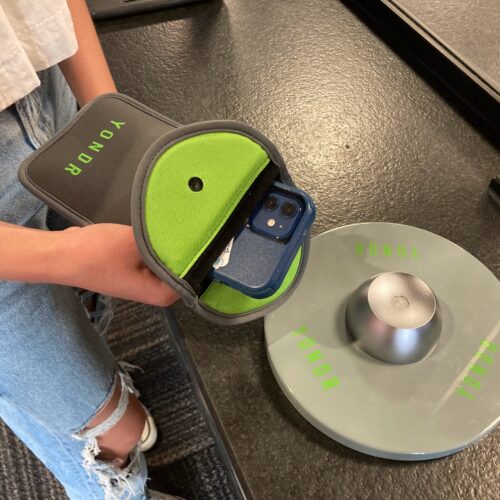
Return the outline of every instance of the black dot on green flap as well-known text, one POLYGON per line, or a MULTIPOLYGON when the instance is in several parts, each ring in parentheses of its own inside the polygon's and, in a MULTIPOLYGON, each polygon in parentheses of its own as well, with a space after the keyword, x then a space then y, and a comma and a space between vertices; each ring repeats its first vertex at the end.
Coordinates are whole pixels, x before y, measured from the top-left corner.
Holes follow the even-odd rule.
POLYGON ((198 192, 202 190, 203 188, 203 180, 197 177, 193 177, 189 179, 188 184, 189 188, 194 192, 198 192))

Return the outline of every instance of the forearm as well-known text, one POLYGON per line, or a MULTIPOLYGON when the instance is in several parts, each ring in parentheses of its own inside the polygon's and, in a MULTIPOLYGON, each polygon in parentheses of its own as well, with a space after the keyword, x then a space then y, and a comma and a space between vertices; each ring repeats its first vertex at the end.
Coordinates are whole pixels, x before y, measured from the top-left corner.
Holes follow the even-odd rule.
POLYGON ((68 285, 122 298, 157 305, 166 306, 177 300, 178 295, 163 282, 156 277, 145 265, 138 251, 131 227, 117 224, 95 224, 82 228, 73 227, 63 231, 50 232, 16 226, 0 222, 0 280, 68 285))
POLYGON ((67 0, 72 17, 78 45, 78 52, 73 56, 60 63, 60 67, 80 106, 84 105, 99 95, 110 92, 116 92, 116 88, 93 24, 85 0, 67 0))
POLYGON ((64 232, 51 232, 31 229, 0 222, 0 280, 34 282, 58 283, 70 280, 70 268, 66 254, 64 232))

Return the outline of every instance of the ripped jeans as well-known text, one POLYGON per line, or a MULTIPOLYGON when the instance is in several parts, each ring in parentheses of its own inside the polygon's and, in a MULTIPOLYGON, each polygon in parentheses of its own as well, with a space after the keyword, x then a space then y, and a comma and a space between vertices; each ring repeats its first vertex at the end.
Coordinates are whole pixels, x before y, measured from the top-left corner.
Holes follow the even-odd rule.
MULTIPOLYGON (((134 391, 132 383, 126 372, 118 365, 105 343, 92 327, 72 289, 61 286, 0 282, 0 417, 51 471, 62 484, 71 500, 101 500, 144 499, 147 470, 144 457, 137 447, 131 454, 130 464, 123 470, 95 458, 99 452, 96 437, 112 427, 123 414, 127 406, 129 393, 134 391), (122 381, 122 392, 119 405, 113 414, 101 424, 91 430, 83 430, 110 398, 118 380, 122 381)), ((9 108, 0 113, 0 221, 46 229, 46 207, 20 185, 17 176, 18 165, 69 120, 76 110, 75 101, 60 71, 55 67, 40 73, 41 86, 9 108)))

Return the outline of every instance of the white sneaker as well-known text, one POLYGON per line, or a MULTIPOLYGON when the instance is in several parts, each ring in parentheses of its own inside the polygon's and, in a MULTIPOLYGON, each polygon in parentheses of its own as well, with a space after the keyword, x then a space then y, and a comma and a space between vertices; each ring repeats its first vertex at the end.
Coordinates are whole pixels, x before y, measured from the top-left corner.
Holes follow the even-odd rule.
POLYGON ((155 424, 154 420, 149 411, 143 405, 143 408, 146 414, 146 419, 144 427, 139 446, 142 452, 145 452, 149 450, 153 447, 157 440, 158 435, 157 428, 155 424))

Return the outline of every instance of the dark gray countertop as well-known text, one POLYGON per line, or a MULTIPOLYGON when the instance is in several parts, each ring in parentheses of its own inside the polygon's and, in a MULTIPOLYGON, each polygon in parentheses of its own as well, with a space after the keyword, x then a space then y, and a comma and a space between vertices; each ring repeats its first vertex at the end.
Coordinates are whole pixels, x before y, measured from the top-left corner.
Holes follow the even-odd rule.
MULTIPOLYGON (((101 24, 98 28, 120 90, 182 123, 219 118, 239 119, 261 130, 277 144, 299 186, 312 193, 319 209, 314 234, 346 224, 365 221, 390 221, 418 226, 442 235, 467 249, 500 277, 500 212, 487 197, 486 190, 490 178, 499 173, 500 153, 464 116, 450 102, 454 98, 436 82, 433 86, 415 71, 414 56, 396 53, 349 9, 348 3, 331 0, 291 1, 265 0, 225 0, 101 24)), ((500 433, 498 429, 478 444, 452 457, 424 463, 398 463, 365 456, 332 442, 301 418, 278 388, 267 361, 261 321, 234 328, 222 328, 206 322, 179 305, 174 308, 188 348, 251 489, 257 499, 320 498, 439 498, 500 498, 500 433)))

